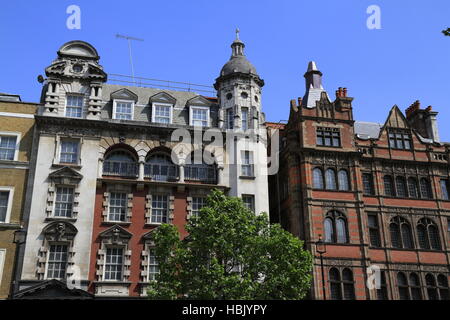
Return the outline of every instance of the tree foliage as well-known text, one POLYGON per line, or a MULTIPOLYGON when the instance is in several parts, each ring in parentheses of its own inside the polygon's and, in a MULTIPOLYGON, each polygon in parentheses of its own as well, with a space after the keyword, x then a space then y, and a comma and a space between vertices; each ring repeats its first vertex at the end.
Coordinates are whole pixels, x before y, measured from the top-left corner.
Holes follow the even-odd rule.
POLYGON ((448 28, 444 30, 441 32, 446 36, 450 36, 450 28, 448 28))
POLYGON ((147 295, 153 299, 302 299, 310 288, 312 261, 311 254, 304 249, 301 241, 282 229, 278 224, 269 225, 266 214, 256 215, 245 207, 241 199, 227 196, 215 189, 207 198, 207 206, 202 208, 198 217, 192 217, 186 226, 189 236, 181 241, 177 229, 171 225, 164 224, 154 231, 155 250, 160 272, 155 281, 150 284, 147 295))

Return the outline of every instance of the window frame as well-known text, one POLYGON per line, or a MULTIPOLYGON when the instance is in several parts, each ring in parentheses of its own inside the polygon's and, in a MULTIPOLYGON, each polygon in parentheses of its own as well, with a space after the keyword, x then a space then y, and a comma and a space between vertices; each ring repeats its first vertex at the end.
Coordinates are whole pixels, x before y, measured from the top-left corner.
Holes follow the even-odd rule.
POLYGON ((149 220, 151 225, 155 225, 168 224, 170 219, 169 219, 170 199, 170 194, 166 193, 163 194, 159 193, 152 193, 151 196, 151 209, 150 218, 149 220), (166 208, 162 208, 158 207, 156 209, 153 205, 154 201, 158 201, 160 200, 155 200, 155 197, 166 197, 166 208), (156 217, 153 210, 165 210, 165 212, 161 217, 161 222, 152 221, 154 217, 156 217), (164 221, 164 216, 165 218, 166 221, 164 221))
POLYGON ((75 93, 68 92, 65 96, 64 115, 65 117, 70 118, 78 119, 82 119, 84 118, 85 104, 85 94, 75 93), (68 106, 68 98, 70 96, 76 96, 81 97, 82 101, 82 105, 80 106, 68 106), (68 116, 67 113, 67 109, 68 107, 71 108, 81 108, 81 112, 80 117, 72 116, 68 116))
POLYGON ((388 129, 387 138, 388 136, 388 145, 390 149, 401 150, 407 150, 412 151, 413 149, 413 141, 411 133, 407 131, 398 129, 388 129), (409 145, 409 149, 405 147, 405 141, 408 141, 409 145))
POLYGON ((378 248, 382 247, 381 236, 380 229, 380 225, 378 215, 377 213, 373 213, 369 212, 367 215, 367 222, 369 233, 369 239, 370 247, 378 248), (375 223, 376 221, 376 226, 371 226, 370 221, 371 216, 372 218, 373 216, 375 223), (374 244, 372 240, 373 240, 373 237, 376 237, 377 244, 374 244))
POLYGON ((15 188, 10 186, 0 186, 0 192, 9 192, 8 195, 8 201, 6 209, 5 221, 0 221, 0 225, 3 224, 8 224, 10 223, 12 208, 13 204, 14 192, 15 188))
MULTIPOLYGON (((52 215, 54 218, 63 219, 73 219, 73 212, 75 200, 75 191, 76 187, 73 185, 56 185, 55 187, 53 203, 54 203, 53 208, 52 215), (58 190, 60 188, 72 189, 72 194, 71 211, 70 216, 57 216, 56 213, 57 202, 58 190)), ((64 203, 70 203, 68 202, 61 202, 64 203)))
POLYGON ((54 279, 59 280, 63 280, 67 279, 67 273, 69 264, 70 244, 71 243, 65 242, 60 242, 56 241, 58 242, 51 242, 47 244, 48 250, 47 248, 45 267, 44 279, 47 280, 54 279), (52 246, 65 246, 66 248, 66 258, 64 270, 64 278, 59 278, 49 277, 48 275, 50 259, 51 250, 52 246))
POLYGON ((234 129, 234 117, 235 119, 234 111, 233 107, 228 107, 230 108, 225 109, 225 124, 226 122, 225 128, 228 129, 234 129))
POLYGON ((443 200, 449 201, 450 199, 450 180, 445 178, 441 178, 440 180, 440 184, 441 198, 443 200), (443 187, 443 186, 445 186, 445 193, 443 187))
MULTIPOLYGON (((113 106, 112 119, 121 120, 134 120, 134 113, 135 103, 133 100, 119 99, 114 99, 113 102, 113 106), (127 119, 117 118, 117 103, 131 103, 131 119, 127 119)), ((120 114, 124 114, 126 113, 122 113, 120 114)))
POLYGON ((157 261, 156 255, 156 251, 155 247, 149 247, 148 249, 147 268, 147 278, 148 282, 152 281, 156 281, 156 275, 160 273, 159 264, 157 261), (150 272, 150 268, 151 266, 156 267, 158 271, 156 272, 150 272), (154 257, 155 263, 151 264, 151 260, 152 252, 154 252, 154 257), (153 275, 152 277, 150 276, 153 275))
MULTIPOLYGON (((210 123, 211 123, 210 114, 210 108, 208 107, 198 106, 192 105, 190 106, 189 107, 189 124, 190 126, 194 126, 193 121, 194 123, 194 119, 193 117, 194 113, 194 109, 205 111, 206 111, 206 126, 198 126, 197 124, 197 127, 207 128, 211 126, 210 123)), ((198 121, 204 121, 202 120, 195 120, 198 121)))
POLYGON ((81 144, 80 139, 64 137, 59 138, 58 149, 58 162, 59 164, 70 165, 78 165, 80 162, 80 158, 81 144), (77 147, 76 154, 76 161, 74 162, 63 162, 61 159, 62 151, 62 147, 64 142, 72 142, 76 143, 77 147))
POLYGON ((104 259, 102 267, 103 271, 102 276, 102 281, 105 282, 113 282, 111 283, 118 282, 122 282, 124 278, 125 264, 125 254, 126 246, 121 246, 109 245, 104 248, 105 251, 104 255, 104 259), (121 275, 120 280, 114 279, 106 279, 106 268, 107 262, 108 250, 112 250, 113 249, 121 249, 122 251, 121 275))
POLYGON ((241 194, 241 198, 244 203, 245 206, 254 213, 255 213, 255 195, 253 194, 241 194), (244 200, 244 198, 249 199, 251 200, 250 207, 247 206, 248 203, 244 200))
POLYGON ((362 172, 363 191, 363 195, 368 196, 374 196, 375 194, 375 190, 374 179, 374 175, 371 173, 366 172, 362 172), (366 191, 366 187, 364 179, 364 177, 368 177, 370 178, 369 181, 370 193, 367 193, 366 191))
POLYGON ((0 131, 0 141, 2 136, 5 137, 16 137, 16 141, 15 146, 13 159, 12 160, 6 159, 0 159, 0 161, 18 161, 20 145, 22 135, 23 134, 19 132, 5 131, 0 131))
POLYGON ((345 214, 339 211, 335 210, 331 210, 326 213, 326 214, 323 220, 323 226, 325 234, 325 239, 324 241, 328 244, 335 244, 340 245, 345 244, 349 244, 350 242, 348 226, 348 220, 345 214), (337 221, 338 223, 338 219, 343 221, 343 225, 345 229, 344 231, 345 241, 343 242, 339 241, 338 226, 337 221), (325 223, 327 219, 331 220, 332 231, 331 237, 331 241, 328 240, 328 236, 325 231, 325 223))
POLYGON ((191 213, 192 216, 198 217, 200 215, 200 211, 205 205, 206 207, 206 200, 207 198, 203 196, 192 196, 191 213), (200 204, 198 203, 196 203, 195 199, 202 199, 201 203, 200 208, 198 208, 194 209, 194 205, 197 206, 200 204))
POLYGON ((327 127, 316 127, 316 146, 325 147, 339 148, 342 147, 342 142, 340 133, 341 133, 339 128, 327 127), (337 138, 338 143, 336 146, 334 142, 337 138), (326 143, 327 139, 330 139, 330 144, 326 143))
POLYGON ((173 122, 173 111, 174 105, 170 103, 154 102, 152 104, 152 121, 150 121, 154 123, 165 124, 172 124, 173 122), (164 122, 160 122, 156 121, 156 107, 159 106, 169 107, 169 121, 168 123, 164 122))
POLYGON ((253 151, 247 150, 241 150, 240 169, 240 176, 246 178, 250 178, 255 177, 254 166, 254 160, 253 151), (244 170, 244 166, 250 170, 249 174, 244 174, 246 170, 244 170), (246 163, 247 159, 246 155, 248 154, 248 163, 246 163))
MULTIPOLYGON (((117 223, 127 223, 128 221, 127 212, 128 214, 128 192, 124 191, 110 190, 112 191, 109 191, 107 216, 106 222, 117 223), (115 208, 120 208, 124 209, 124 213, 120 213, 120 217, 124 216, 123 217, 123 220, 111 220, 110 216, 112 215, 116 215, 119 213, 111 213, 111 201, 113 200, 112 194, 118 194, 125 195, 124 203, 124 207, 123 208, 118 206, 112 206, 115 208)), ((115 200, 124 200, 122 199, 113 199, 115 200)))
POLYGON ((246 130, 250 129, 250 109, 247 107, 241 107, 241 127, 243 131, 248 131, 246 130), (246 112, 246 118, 244 121, 244 109, 246 112), (244 126, 244 122, 245 124, 245 129, 244 126))

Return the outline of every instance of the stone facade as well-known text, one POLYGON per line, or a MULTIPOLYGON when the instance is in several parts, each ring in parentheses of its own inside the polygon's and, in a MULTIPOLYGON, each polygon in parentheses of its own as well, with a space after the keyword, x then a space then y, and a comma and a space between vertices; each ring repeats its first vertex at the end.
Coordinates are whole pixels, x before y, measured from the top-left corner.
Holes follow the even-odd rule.
POLYGON ((0 100, 0 209, 0 299, 5 299, 10 296, 12 283, 13 283, 15 273, 17 248, 18 244, 14 243, 14 232, 20 230, 23 226, 24 219, 23 215, 26 199, 26 189, 31 157, 32 149, 34 126, 34 115, 37 109, 37 105, 31 103, 21 102, 19 96, 15 99, 8 99, 9 101, 0 100))
POLYGON ((265 118, 261 108, 261 89, 264 84, 254 69, 245 69, 250 64, 243 55, 243 43, 234 41, 232 48, 243 69, 235 68, 231 71, 221 72, 215 83, 217 99, 189 92, 107 84, 107 76, 99 62, 97 51, 90 44, 80 41, 70 41, 59 49, 57 59, 47 68, 39 113, 36 117, 36 139, 38 144, 28 231, 20 283, 23 292, 52 279, 75 284, 79 288, 101 297, 145 296, 147 283, 151 277, 151 232, 163 222, 176 225, 182 236, 186 236, 184 226, 191 216, 198 213, 208 193, 214 188, 220 189, 233 196, 243 197, 249 207, 257 213, 269 211, 268 197, 265 118), (228 121, 226 110, 233 110, 228 121))
POLYGON ((315 255, 313 286, 311 290, 311 299, 448 299, 450 207, 448 194, 450 144, 439 141, 436 114, 431 108, 421 109, 418 101, 406 110, 406 117, 396 105, 391 110, 384 124, 358 122, 353 119, 352 98, 347 96, 347 89, 340 87, 333 102, 321 85, 322 74, 314 63, 310 63, 306 76, 306 91, 304 99, 292 100, 288 124, 268 124, 269 136, 280 130, 280 172, 269 178, 271 215, 271 222, 280 222, 284 228, 305 241, 305 245, 315 255), (320 258, 317 244, 320 238, 326 243, 326 251, 323 255, 325 282, 325 298, 323 292, 320 258), (379 275, 381 287, 365 285, 372 280, 372 271, 379 275))

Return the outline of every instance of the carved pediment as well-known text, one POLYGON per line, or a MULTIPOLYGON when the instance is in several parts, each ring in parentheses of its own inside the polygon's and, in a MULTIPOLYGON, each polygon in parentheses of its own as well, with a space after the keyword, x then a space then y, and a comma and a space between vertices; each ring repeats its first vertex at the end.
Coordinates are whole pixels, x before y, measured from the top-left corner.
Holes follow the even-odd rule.
POLYGON ((154 239, 155 231, 158 229, 156 228, 153 229, 146 233, 142 236, 143 241, 152 244, 154 244, 154 239))
POLYGON ((202 106, 207 107, 211 106, 212 102, 200 95, 198 95, 188 100, 186 104, 188 106, 202 106))
POLYGON ((107 244, 126 244, 132 236, 132 234, 119 225, 115 225, 110 228, 106 230, 99 234, 99 237, 103 240, 101 241, 107 244))
POLYGON ((408 129, 409 125, 405 117, 401 111, 398 107, 398 106, 394 105, 394 106, 391 110, 385 124, 385 128, 387 125, 388 127, 397 128, 408 129))
POLYGON ((138 98, 138 96, 134 93, 127 89, 123 88, 111 93, 111 98, 112 100, 117 99, 127 100, 131 100, 135 102, 137 102, 138 98))
POLYGON ((73 169, 69 167, 64 167, 60 169, 53 172, 49 174, 49 179, 55 183, 56 184, 77 185, 83 177, 82 175, 73 169))
POLYGON ((45 237, 48 241, 68 241, 73 240, 78 231, 75 226, 68 222, 64 221, 54 221, 48 225, 43 229, 43 233, 45 237))
POLYGON ((150 104, 154 102, 157 102, 174 104, 176 103, 176 99, 172 96, 169 94, 165 92, 160 92, 150 97, 149 102, 150 100, 150 104))

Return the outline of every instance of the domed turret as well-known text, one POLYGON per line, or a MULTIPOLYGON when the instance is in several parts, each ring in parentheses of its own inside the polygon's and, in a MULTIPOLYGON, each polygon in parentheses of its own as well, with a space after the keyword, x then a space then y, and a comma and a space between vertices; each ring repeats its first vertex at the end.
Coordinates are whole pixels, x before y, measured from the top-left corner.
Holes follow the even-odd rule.
POLYGON ((236 33, 236 38, 231 45, 232 50, 232 54, 230 60, 225 64, 221 70, 220 75, 222 77, 234 73, 240 73, 258 75, 254 66, 247 59, 244 54, 244 49, 245 45, 239 38, 239 31, 237 28, 236 33))

